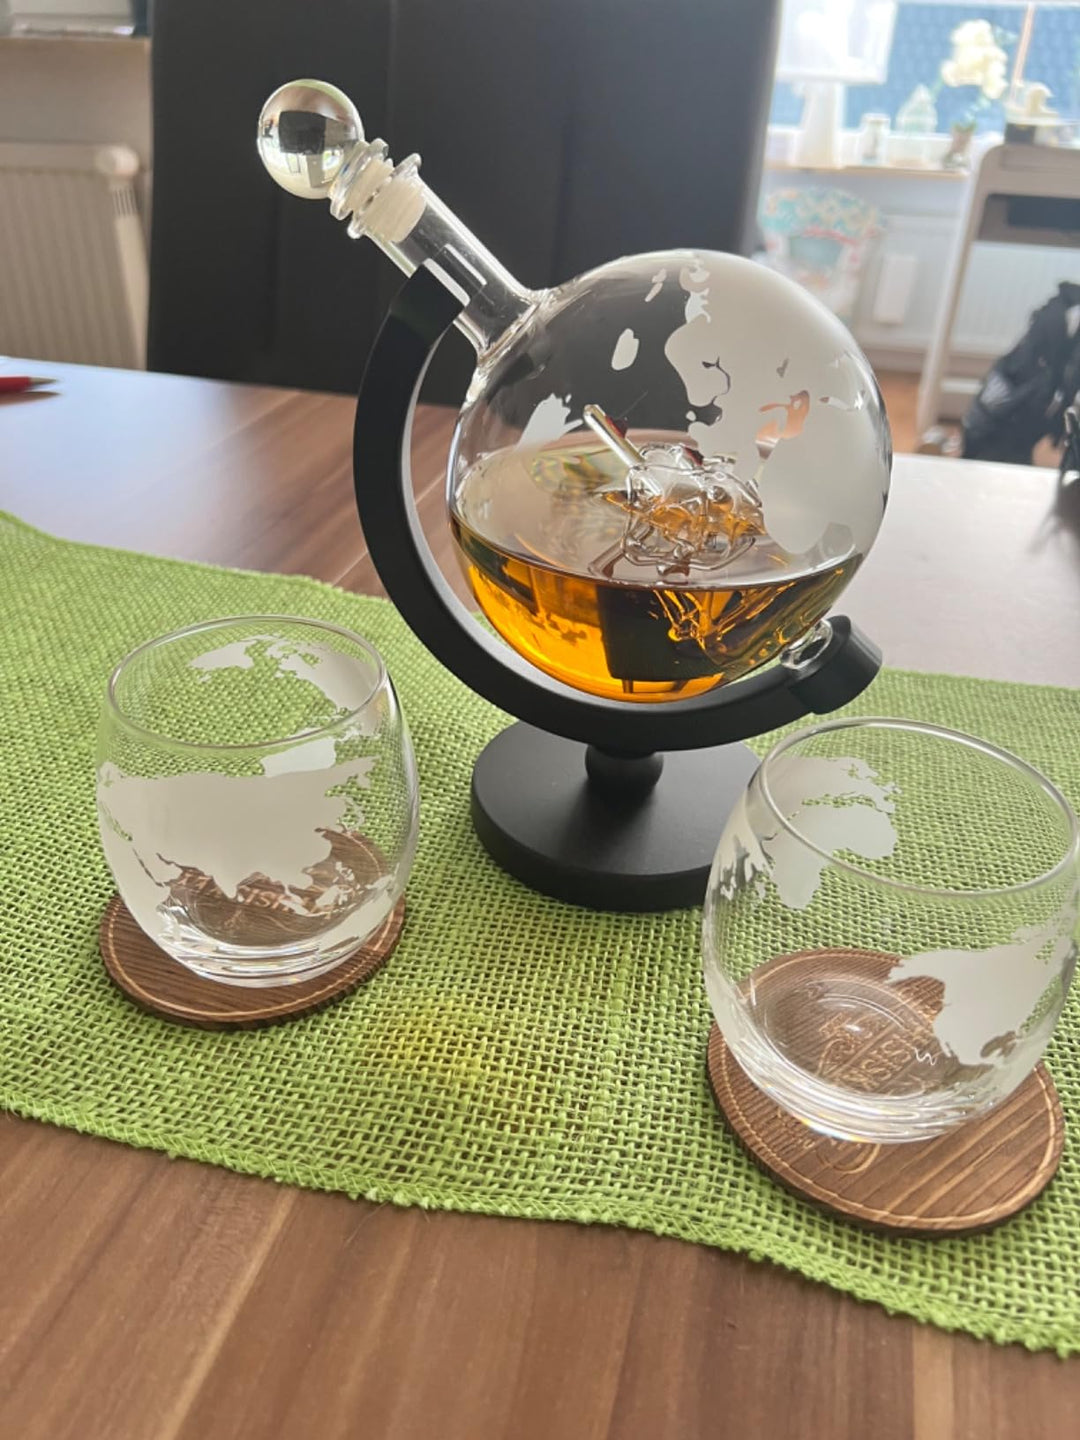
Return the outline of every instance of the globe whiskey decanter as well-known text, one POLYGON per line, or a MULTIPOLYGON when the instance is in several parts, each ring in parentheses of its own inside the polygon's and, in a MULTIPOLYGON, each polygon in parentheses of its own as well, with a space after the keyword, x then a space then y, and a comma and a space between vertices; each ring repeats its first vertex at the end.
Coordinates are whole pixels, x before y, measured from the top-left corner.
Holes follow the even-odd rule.
POLYGON ((619 260, 545 294, 501 355, 483 356, 458 424, 448 480, 451 522, 474 594, 488 619, 515 649, 548 673, 588 693, 638 702, 682 699, 735 679, 775 656, 822 618, 857 568, 881 524, 889 473, 888 435, 873 377, 839 323, 783 278, 735 257, 689 252, 619 260))
MULTIPOLYGON (((411 277, 371 359, 358 414, 356 484, 365 531, 384 584, 420 637, 472 687, 553 736, 588 745, 588 791, 578 808, 624 801, 620 836, 647 822, 645 801, 671 753, 743 738, 816 707, 840 705, 871 679, 878 661, 844 621, 839 630, 824 618, 872 545, 883 516, 892 459, 888 427, 873 374, 844 326, 793 282, 739 257, 692 249, 621 258, 548 291, 521 285, 424 184, 416 155, 395 165, 383 140, 367 141, 352 102, 328 85, 302 80, 276 91, 259 117, 258 145, 267 170, 292 194, 326 199, 353 236, 368 235, 411 277), (450 306, 440 324, 456 324, 477 351, 476 367, 456 424, 447 473, 448 520, 464 572, 483 616, 508 648, 446 630, 434 600, 424 621, 398 561, 419 542, 405 525, 383 565, 371 539, 399 477, 369 474, 390 407, 372 404, 374 390, 390 395, 395 333, 420 333, 419 312, 437 310, 439 286, 450 306), (832 679, 847 671, 838 688, 817 676, 824 659, 832 679)), ((521 878, 564 896, 566 888, 502 851, 481 793, 482 756, 474 782, 473 813, 485 844, 521 878)), ((724 814, 715 813, 696 842, 709 852, 689 867, 700 877, 678 892, 688 904, 702 887, 724 814)), ((522 740, 513 769, 542 770, 535 730, 522 740)), ((568 793, 586 783, 578 757, 568 793)), ((644 904, 615 884, 617 903, 644 904)), ((582 833, 582 814, 560 830, 582 833)))

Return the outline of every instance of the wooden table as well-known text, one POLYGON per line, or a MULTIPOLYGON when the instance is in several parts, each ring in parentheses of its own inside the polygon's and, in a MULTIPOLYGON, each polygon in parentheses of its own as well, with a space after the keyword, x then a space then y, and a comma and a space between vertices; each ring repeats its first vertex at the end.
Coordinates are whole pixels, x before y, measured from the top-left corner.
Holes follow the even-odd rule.
MULTIPOLYGON (((357 1204, 0 1115, 0 1434, 26 1440, 240 1440, 244 1437, 368 1437, 374 1440, 576 1440, 783 1436, 835 1440, 998 1440, 1080 1434, 1080 1364, 927 1329, 767 1265, 686 1243, 596 1226, 525 1222, 357 1204)), ((62 378, 62 394, 0 400, 0 507, 61 535, 195 559, 315 575, 360 591, 376 588, 351 500, 349 399, 49 364, 62 378)), ((901 456, 883 535, 843 605, 878 638, 892 664, 1080 686, 1080 494, 1057 506, 1051 472, 901 456)), ((430 410, 417 423, 416 467, 423 514, 438 529, 448 414, 430 410)))

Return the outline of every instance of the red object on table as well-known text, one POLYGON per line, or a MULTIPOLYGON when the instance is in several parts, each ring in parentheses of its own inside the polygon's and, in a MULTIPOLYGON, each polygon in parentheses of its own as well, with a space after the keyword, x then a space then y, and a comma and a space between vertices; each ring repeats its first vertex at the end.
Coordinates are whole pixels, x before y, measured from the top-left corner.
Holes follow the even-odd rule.
POLYGON ((0 375, 0 395, 5 394, 21 393, 25 391, 57 383, 53 378, 26 376, 14 376, 0 375))

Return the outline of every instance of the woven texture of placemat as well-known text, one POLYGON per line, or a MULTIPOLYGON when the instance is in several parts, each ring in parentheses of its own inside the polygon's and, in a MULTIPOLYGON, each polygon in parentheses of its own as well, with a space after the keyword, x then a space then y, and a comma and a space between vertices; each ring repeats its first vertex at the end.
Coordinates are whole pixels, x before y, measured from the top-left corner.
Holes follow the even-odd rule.
MULTIPOLYGON (((1080 1010, 1074 995, 1047 1056, 1071 1128, 1058 1178, 1027 1212, 993 1232, 961 1239, 918 1241, 883 1238, 817 1212, 762 1176, 724 1126, 710 1093, 704 1061, 710 1017, 702 983, 698 911, 653 916, 594 914, 537 896, 496 869, 473 835, 467 809, 473 758, 507 718, 466 689, 425 652, 388 602, 345 594, 313 580, 227 571, 57 541, 0 516, 0 1105, 25 1116, 295 1184, 390 1202, 503 1215, 626 1225, 770 1259, 847 1292, 944 1327, 1066 1354, 1080 1350, 1080 1010), (385 656, 413 730, 421 781, 423 835, 409 886, 407 931, 390 962, 369 984, 331 1009, 272 1030, 221 1034, 174 1026, 141 1013, 111 986, 97 950, 97 924, 114 887, 100 850, 95 817, 93 758, 98 713, 109 669, 139 641, 201 619, 263 611, 331 620, 365 634, 385 656)), ((1080 804, 1080 692, 889 671, 849 710, 926 719, 976 733, 1024 755, 1080 804)))

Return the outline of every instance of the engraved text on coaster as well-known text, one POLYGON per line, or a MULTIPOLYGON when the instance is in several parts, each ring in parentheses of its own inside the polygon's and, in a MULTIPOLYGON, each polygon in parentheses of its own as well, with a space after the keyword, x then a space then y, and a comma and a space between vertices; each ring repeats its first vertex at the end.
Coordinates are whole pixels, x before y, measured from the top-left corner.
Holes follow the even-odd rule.
MULTIPOLYGON (((801 1196, 867 1225, 910 1234, 959 1233, 987 1228, 1017 1213, 1040 1194, 1059 1167, 1064 1135, 1064 1119, 1053 1082, 1042 1064, 1003 1102, 986 1115, 930 1140, 885 1145, 837 1140, 817 1133, 778 1105, 748 1078, 713 1024, 708 1044, 708 1071, 714 1093, 728 1123, 756 1161, 777 1180, 801 1196)), ((933 1039, 927 1020, 940 1001, 940 995, 910 987, 902 992, 879 1036, 864 1034, 857 1045, 822 1021, 820 1036, 801 1032, 811 1021, 805 1005, 789 1026, 806 1054, 820 1054, 820 1072, 858 1091, 881 1079, 883 1065, 891 1081, 920 1063, 933 1039)), ((783 985, 786 970, 829 959, 831 952, 780 957, 754 974, 758 983, 783 985)), ((866 953, 868 983, 893 958, 866 953)))

